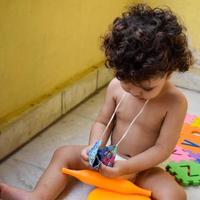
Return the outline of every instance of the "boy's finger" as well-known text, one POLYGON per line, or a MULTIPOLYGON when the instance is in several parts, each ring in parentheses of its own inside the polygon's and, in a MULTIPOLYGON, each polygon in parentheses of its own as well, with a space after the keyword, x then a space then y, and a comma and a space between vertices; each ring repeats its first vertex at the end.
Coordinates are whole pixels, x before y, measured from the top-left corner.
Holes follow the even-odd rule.
POLYGON ((89 167, 90 166, 88 162, 83 159, 81 159, 81 161, 85 166, 89 167))
POLYGON ((107 166, 103 165, 105 166, 101 165, 100 170, 99 170, 102 175, 108 177, 112 177, 112 172, 109 171, 107 166))
POLYGON ((107 171, 107 166, 102 163, 100 165, 99 171, 100 169, 100 172, 104 172, 107 171))
POLYGON ((84 160, 88 161, 88 155, 83 151, 81 154, 81 156, 84 160))
POLYGON ((102 163, 101 162, 100 170, 105 173, 108 174, 109 177, 112 177, 115 172, 114 168, 112 167, 107 166, 102 163))
POLYGON ((83 160, 88 161, 88 156, 84 155, 83 154, 82 159, 85 159, 83 160))

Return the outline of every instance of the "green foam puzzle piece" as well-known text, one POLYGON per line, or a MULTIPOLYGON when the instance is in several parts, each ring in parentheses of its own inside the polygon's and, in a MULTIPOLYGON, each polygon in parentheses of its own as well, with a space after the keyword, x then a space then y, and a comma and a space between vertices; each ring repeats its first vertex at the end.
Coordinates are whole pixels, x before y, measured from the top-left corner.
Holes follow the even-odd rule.
POLYGON ((200 185, 200 164, 194 161, 182 161, 178 163, 176 162, 169 162, 167 166, 166 165, 167 172, 168 170, 171 174, 175 175, 177 181, 181 183, 181 184, 185 186, 194 185, 200 185))

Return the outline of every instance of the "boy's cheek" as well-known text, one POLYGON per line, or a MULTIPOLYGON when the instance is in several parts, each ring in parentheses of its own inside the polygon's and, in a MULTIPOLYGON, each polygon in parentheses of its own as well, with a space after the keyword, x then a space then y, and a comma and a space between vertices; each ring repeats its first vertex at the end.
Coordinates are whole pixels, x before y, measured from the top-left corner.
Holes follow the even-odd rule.
POLYGON ((155 98, 160 94, 161 90, 158 90, 151 93, 147 94, 144 94, 144 98, 147 99, 151 99, 155 98))

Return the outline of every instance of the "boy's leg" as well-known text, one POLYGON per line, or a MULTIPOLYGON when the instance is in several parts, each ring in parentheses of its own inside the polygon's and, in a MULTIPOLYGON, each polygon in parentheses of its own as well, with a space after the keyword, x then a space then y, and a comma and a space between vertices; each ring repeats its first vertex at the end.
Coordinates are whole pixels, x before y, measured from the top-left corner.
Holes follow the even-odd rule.
POLYGON ((73 169, 86 169, 87 167, 81 161, 80 156, 81 150, 86 146, 63 146, 56 150, 50 163, 48 167, 43 174, 39 180, 35 188, 31 193, 27 192, 14 188, 4 185, 0 185, 0 199, 7 200, 26 200, 24 199, 31 200, 52 200, 56 198, 64 189, 67 185, 69 181, 69 176, 66 175, 61 173, 61 167, 65 167, 73 169))
POLYGON ((175 178, 161 168, 157 167, 153 167, 155 168, 152 168, 143 172, 139 173, 135 181, 135 184, 144 188, 152 191, 152 199, 155 200, 186 200, 186 194, 184 190, 175 180, 175 178))

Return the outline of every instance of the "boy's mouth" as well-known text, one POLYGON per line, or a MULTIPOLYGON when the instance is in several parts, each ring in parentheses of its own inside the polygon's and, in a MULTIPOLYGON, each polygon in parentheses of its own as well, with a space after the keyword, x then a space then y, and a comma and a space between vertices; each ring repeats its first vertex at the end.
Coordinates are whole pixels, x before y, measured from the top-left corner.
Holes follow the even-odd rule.
POLYGON ((147 100, 144 98, 138 98, 141 100, 147 100))

